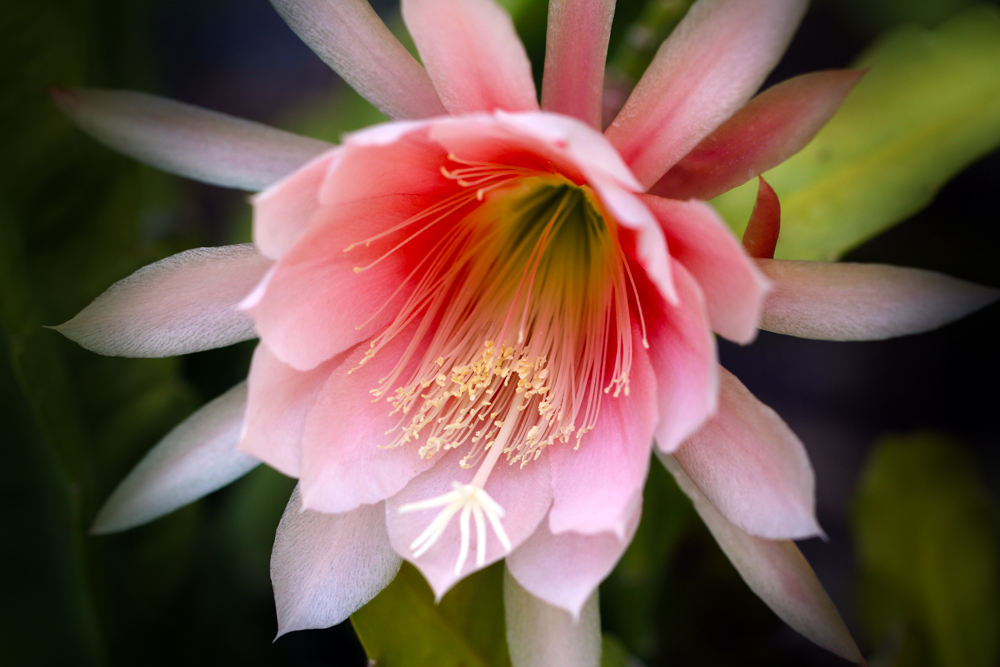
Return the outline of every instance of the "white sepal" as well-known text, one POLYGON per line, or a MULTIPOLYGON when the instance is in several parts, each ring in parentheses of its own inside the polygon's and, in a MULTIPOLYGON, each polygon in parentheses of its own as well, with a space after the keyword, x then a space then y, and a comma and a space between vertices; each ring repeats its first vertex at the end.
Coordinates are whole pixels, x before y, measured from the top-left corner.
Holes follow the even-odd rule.
POLYGON ((245 411, 247 390, 244 381, 204 406, 175 428, 152 449, 117 487, 99 512, 91 529, 92 534, 104 534, 122 531, 148 522, 172 512, 236 480, 258 465, 260 461, 236 450, 245 411))

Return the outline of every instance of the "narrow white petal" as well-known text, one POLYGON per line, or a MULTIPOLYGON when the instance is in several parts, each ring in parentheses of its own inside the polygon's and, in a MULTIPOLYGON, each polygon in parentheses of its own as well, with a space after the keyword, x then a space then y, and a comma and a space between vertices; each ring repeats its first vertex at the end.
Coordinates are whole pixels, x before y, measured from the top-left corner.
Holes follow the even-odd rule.
POLYGON ((774 289, 765 299, 760 329, 806 338, 843 341, 883 339, 928 331, 963 317, 997 300, 1000 291, 929 271, 874 264, 807 261, 757 260, 760 268, 774 284, 774 289))
POLYGON ((424 118, 446 114, 428 75, 382 22, 366 0, 271 0, 272 4, 286 22, 314 52, 356 90, 389 117, 395 119, 424 118))
POLYGON ((750 534, 771 539, 802 539, 823 534, 815 516, 815 481, 813 471, 803 444, 776 412, 761 402, 732 374, 720 367, 720 394, 718 411, 675 452, 674 456, 685 472, 726 519, 750 534))
POLYGON ((566 611, 545 602, 526 592, 505 567, 504 594, 507 642, 513 667, 599 667, 601 660, 601 634, 598 595, 597 589, 583 606, 577 621, 566 611))
POLYGON ((236 450, 245 411, 247 390, 245 381, 204 406, 175 428, 146 455, 115 490, 101 509, 91 529, 95 535, 121 531, 143 524, 170 513, 236 480, 258 465, 260 461, 236 450))
POLYGON ((52 96, 74 123, 98 141, 117 151, 162 170, 211 184, 251 191, 261 190, 294 171, 331 147, 328 143, 171 100, 139 92, 90 89, 56 90, 52 96))
POLYGON ((393 580, 403 561, 391 547, 385 525, 385 503, 365 505, 347 513, 328 514, 302 509, 300 494, 297 486, 291 497, 277 529, 271 560, 271 577, 274 591, 279 627, 278 636, 295 630, 326 628, 341 622, 373 598, 393 580))
POLYGON ((252 243, 212 248, 199 248, 180 253, 145 267, 113 285, 71 320, 53 328, 87 349, 104 355, 134 357, 165 357, 222 347, 257 336, 252 318, 236 307, 264 276, 272 262, 260 254, 252 243))
POLYGON ((853 640, 839 613, 794 542, 787 540, 769 540, 753 536, 734 526, 719 513, 691 480, 672 456, 656 451, 657 455, 693 502, 696 509, 723 551, 748 585, 778 616, 794 629, 818 645, 846 659, 864 665, 864 659, 853 640))

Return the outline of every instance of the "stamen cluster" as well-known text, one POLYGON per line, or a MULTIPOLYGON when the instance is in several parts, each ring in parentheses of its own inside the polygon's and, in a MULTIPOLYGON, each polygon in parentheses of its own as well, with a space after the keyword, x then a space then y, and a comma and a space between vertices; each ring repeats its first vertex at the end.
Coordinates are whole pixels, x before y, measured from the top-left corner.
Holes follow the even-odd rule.
MULTIPOLYGON (((542 418, 547 420, 553 411, 552 404, 544 399, 550 389, 545 383, 548 373, 544 358, 514 357, 514 347, 502 344, 498 350, 495 341, 487 341, 480 357, 470 364, 452 367, 449 373, 439 372, 434 380, 424 379, 417 386, 399 387, 389 401, 394 407, 393 412, 409 413, 415 405, 419 406, 408 424, 402 427, 402 433, 393 444, 397 446, 420 439, 422 429, 430 429, 420 452, 421 457, 430 458, 442 449, 454 449, 470 441, 475 447, 461 460, 464 468, 478 463, 485 445, 493 441, 505 418, 518 418, 509 414, 509 392, 504 391, 516 376, 515 390, 529 400, 537 395, 540 399, 537 408, 542 418)), ((522 451, 532 450, 536 458, 542 449, 533 447, 537 443, 539 430, 537 424, 529 432, 525 442, 515 446, 522 451)), ((436 363, 442 367, 445 361, 442 356, 436 363)), ((531 457, 522 457, 524 463, 531 457)))
POLYGON ((430 458, 442 451, 470 445, 460 464, 465 468, 478 464, 508 419, 516 420, 504 445, 508 462, 524 465, 538 457, 546 446, 581 438, 596 425, 603 394, 627 392, 632 355, 632 330, 628 287, 633 280, 618 240, 618 228, 590 189, 557 174, 498 164, 472 162, 449 156, 460 167, 441 167, 441 173, 463 189, 392 229, 396 232, 417 224, 423 225, 389 251, 389 255, 424 233, 437 239, 405 281, 414 288, 393 323, 373 341, 362 365, 394 338, 407 335, 412 341, 392 371, 371 391, 376 400, 385 398, 400 417, 390 448, 421 441, 420 456, 430 458))

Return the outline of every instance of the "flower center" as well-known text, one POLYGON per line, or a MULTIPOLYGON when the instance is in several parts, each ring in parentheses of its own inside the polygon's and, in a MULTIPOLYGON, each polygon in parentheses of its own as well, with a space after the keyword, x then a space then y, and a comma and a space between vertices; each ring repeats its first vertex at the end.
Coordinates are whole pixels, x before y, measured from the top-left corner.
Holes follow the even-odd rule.
POLYGON ((388 252, 396 252, 420 235, 433 233, 436 241, 406 279, 415 287, 394 322, 373 340, 362 365, 397 336, 410 336, 410 344, 390 373, 371 391, 376 400, 385 398, 399 419, 390 448, 422 440, 419 455, 430 458, 442 451, 467 447, 461 467, 481 466, 472 482, 440 497, 402 507, 402 512, 445 507, 412 547, 416 558, 433 545, 455 515, 460 513, 462 547, 456 572, 460 571, 468 555, 470 515, 477 521, 477 560, 485 558, 485 516, 505 549, 511 547, 500 523, 504 510, 482 490, 500 457, 522 466, 539 457, 545 447, 574 440, 574 449, 596 423, 604 396, 627 394, 633 351, 629 288, 636 290, 618 238, 618 228, 589 187, 576 184, 560 175, 500 165, 468 162, 449 156, 459 166, 440 170, 463 189, 391 230, 417 229, 388 252))

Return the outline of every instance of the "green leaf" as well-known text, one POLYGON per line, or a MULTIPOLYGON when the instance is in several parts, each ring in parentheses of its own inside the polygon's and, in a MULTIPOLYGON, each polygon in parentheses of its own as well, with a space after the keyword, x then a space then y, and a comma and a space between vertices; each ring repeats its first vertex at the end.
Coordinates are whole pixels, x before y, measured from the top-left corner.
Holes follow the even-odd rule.
POLYGON ((996 510, 980 480, 974 464, 961 447, 941 437, 927 435, 886 438, 879 442, 871 455, 855 501, 853 519, 859 574, 857 590, 866 632, 876 643, 897 645, 889 652, 898 657, 886 664, 928 667, 993 667, 1000 659, 1000 530, 996 510), (915 647, 903 647, 902 642, 915 642, 915 647))
POLYGON ((369 658, 380 667, 510 667, 506 643, 503 598, 503 563, 501 562, 464 579, 445 595, 440 604, 435 604, 432 591, 417 569, 406 562, 394 581, 373 600, 350 618, 369 658))
POLYGON ((498 0, 498 4, 500 5, 509 12, 515 21, 519 19, 526 12, 531 10, 532 0, 498 0))
POLYGON ((634 667, 637 663, 633 657, 621 642, 613 635, 605 633, 602 638, 602 644, 601 667, 634 667))
MULTIPOLYGON (((1000 139, 1000 9, 978 5, 933 31, 911 26, 893 30, 858 60, 855 66, 871 68, 834 118, 804 150, 768 173, 766 178, 782 199, 782 228, 776 256, 788 259, 833 259, 922 209, 951 177, 976 159, 997 148, 1000 139)), ((714 199, 717 208, 739 234, 744 230, 756 195, 755 181, 714 199)))

